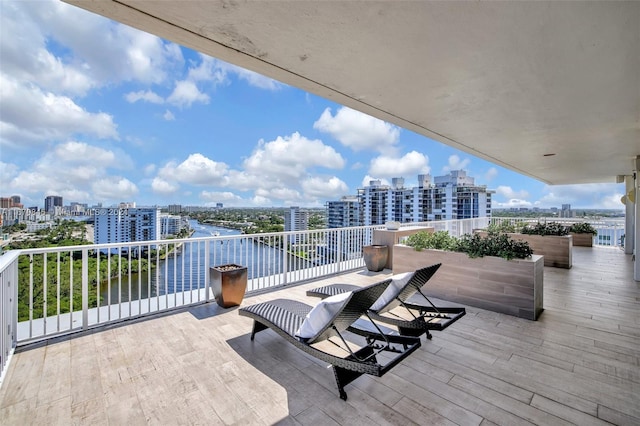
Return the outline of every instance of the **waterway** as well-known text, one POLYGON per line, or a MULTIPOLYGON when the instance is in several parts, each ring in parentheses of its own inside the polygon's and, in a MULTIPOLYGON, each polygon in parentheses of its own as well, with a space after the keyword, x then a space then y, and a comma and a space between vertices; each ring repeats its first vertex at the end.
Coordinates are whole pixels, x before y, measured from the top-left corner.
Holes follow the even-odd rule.
POLYGON ((164 259, 157 262, 157 267, 150 272, 134 273, 111 280, 111 289, 105 283, 101 284, 102 305, 129 301, 129 292, 132 300, 205 287, 205 279, 205 245, 209 244, 209 265, 213 266, 234 263, 247 266, 249 279, 282 272, 282 251, 265 244, 234 238, 225 239, 224 237, 234 237, 242 234, 237 230, 203 224, 191 219, 190 225, 194 231, 190 239, 219 236, 220 240, 203 241, 184 244, 164 259), (118 285, 119 280, 123 285, 118 285))

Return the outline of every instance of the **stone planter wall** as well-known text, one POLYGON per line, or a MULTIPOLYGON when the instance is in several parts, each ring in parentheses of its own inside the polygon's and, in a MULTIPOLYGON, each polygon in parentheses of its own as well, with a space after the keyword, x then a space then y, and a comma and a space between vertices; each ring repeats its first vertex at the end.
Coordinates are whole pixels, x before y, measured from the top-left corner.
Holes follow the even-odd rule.
POLYGON ((442 263, 441 267, 423 288, 424 293, 433 297, 532 320, 536 320, 543 309, 543 291, 544 261, 543 256, 533 255, 531 259, 521 259, 507 260, 495 257, 470 258, 464 253, 449 252, 438 250, 425 250, 418 252, 411 247, 397 244, 394 248, 394 274, 411 271, 436 263, 442 263))
MULTIPOLYGON (((536 255, 540 255, 544 256, 544 266, 556 267, 570 269, 572 266, 572 255, 573 239, 572 235, 565 236, 541 235, 536 235, 516 233, 507 234, 514 240, 519 240, 526 241, 532 249, 536 255)), ((479 234, 486 236, 487 231, 478 231, 479 234)))
POLYGON ((593 245, 593 234, 587 233, 570 233, 573 238, 573 246, 592 247, 593 245))

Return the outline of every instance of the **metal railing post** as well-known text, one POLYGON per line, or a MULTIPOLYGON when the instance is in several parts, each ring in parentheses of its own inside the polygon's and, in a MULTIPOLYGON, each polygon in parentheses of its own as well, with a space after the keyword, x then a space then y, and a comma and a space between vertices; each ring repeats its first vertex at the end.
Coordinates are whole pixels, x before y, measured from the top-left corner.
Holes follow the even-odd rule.
MULTIPOLYGON (((89 287, 88 268, 88 250, 84 249, 82 252, 82 326, 83 330, 88 329, 88 307, 89 297, 88 292, 89 287)), ((73 256, 71 253, 71 259, 73 256)))
MULTIPOLYGON (((210 260, 209 262, 210 250, 210 246, 209 248, 210 242, 205 240, 204 245, 204 279, 205 297, 205 301, 209 303, 210 297, 210 285, 209 268, 210 260)), ((215 240, 214 243, 215 245, 215 240)))

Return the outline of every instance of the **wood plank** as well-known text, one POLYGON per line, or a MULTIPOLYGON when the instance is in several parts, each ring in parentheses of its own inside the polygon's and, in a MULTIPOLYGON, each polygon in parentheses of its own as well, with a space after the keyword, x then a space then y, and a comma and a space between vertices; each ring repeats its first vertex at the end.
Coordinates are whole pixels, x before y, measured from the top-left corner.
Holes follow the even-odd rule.
MULTIPOLYGON (((640 424, 640 340, 640 289, 634 280, 629 256, 616 249, 574 247, 572 269, 544 268, 544 311, 537 322, 467 306, 467 314, 446 330, 433 333, 433 340, 423 339, 423 346, 383 377, 362 376, 346 387, 349 398, 346 402, 339 399, 332 370, 326 364, 292 346, 271 330, 259 333, 253 342, 249 338, 252 322, 232 309, 221 309, 212 304, 141 321, 130 322, 17 350, 0 390, 0 417, 7 424, 22 424, 26 418, 43 423, 53 417, 66 424, 188 423, 197 424, 426 424, 592 424, 640 424)), ((299 285, 244 298, 244 305, 281 297, 297 299, 313 305, 317 300, 304 296, 307 289, 339 282, 365 285, 391 275, 391 270, 373 274, 358 270, 299 285)), ((444 300, 434 300, 439 305, 453 304, 444 300)), ((507 296, 519 297, 523 292, 515 291, 507 296)))

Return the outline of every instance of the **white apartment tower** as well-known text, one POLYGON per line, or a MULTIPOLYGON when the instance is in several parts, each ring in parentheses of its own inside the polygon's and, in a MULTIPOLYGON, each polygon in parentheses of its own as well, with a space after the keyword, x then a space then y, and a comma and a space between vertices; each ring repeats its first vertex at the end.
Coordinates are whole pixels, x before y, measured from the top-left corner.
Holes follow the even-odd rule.
POLYGON ((327 228, 335 228, 359 226, 362 224, 361 205, 357 196, 344 196, 338 201, 330 201, 326 203, 327 211, 327 228))
POLYGON ((94 240, 96 244, 118 243, 125 242, 159 240, 161 231, 160 216, 160 209, 156 207, 148 208, 99 208, 94 211, 94 240))
MULTIPOLYGON (((303 210, 296 206, 293 206, 286 210, 284 216, 284 231, 297 231, 308 230, 309 211, 303 210)), ((292 234, 289 239, 290 243, 294 244, 299 242, 299 238, 292 234)))
POLYGON ((411 188, 404 188, 404 178, 394 178, 391 185, 382 185, 380 180, 371 180, 369 186, 358 190, 358 195, 361 211, 361 225, 374 225, 383 224, 388 221, 413 222, 460 219, 483 217, 491 217, 491 195, 493 191, 487 190, 486 186, 476 186, 473 178, 468 176, 464 170, 451 171, 448 175, 435 177, 431 184, 431 176, 427 174, 418 175, 418 186, 411 188))

